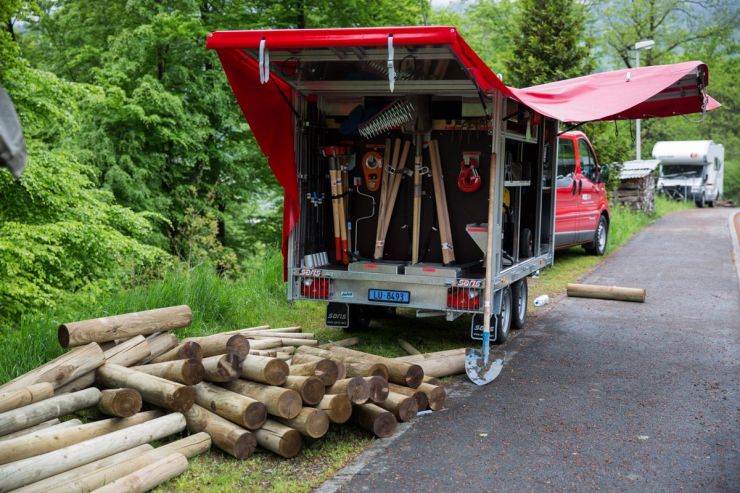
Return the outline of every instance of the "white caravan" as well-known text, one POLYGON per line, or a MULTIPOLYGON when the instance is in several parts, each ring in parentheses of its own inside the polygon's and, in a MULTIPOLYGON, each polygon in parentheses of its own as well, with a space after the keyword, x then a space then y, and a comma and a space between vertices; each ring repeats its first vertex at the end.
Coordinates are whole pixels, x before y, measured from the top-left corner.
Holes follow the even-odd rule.
POLYGON ((723 190, 724 160, 724 147, 708 139, 703 141, 661 141, 656 143, 652 152, 652 157, 661 161, 660 172, 658 183, 658 192, 678 200, 693 200, 698 207, 708 206, 713 207, 715 202, 722 196, 723 190))

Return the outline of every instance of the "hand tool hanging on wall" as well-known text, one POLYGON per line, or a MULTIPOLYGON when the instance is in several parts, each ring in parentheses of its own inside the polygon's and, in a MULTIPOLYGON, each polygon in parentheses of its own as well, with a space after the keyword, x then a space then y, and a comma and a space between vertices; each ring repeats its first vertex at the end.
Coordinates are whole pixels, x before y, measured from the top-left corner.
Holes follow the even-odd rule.
MULTIPOLYGON (((380 153, 376 150, 370 150, 364 154, 361 161, 365 185, 370 192, 376 192, 381 186, 383 168, 385 163, 380 153)), ((378 149, 382 150, 383 146, 374 146, 374 149, 378 149)))
POLYGON ((358 130, 361 136, 366 139, 371 139, 389 130, 400 126, 413 120, 414 116, 414 107, 409 101, 401 100, 396 100, 386 106, 366 121, 358 125, 358 130))
POLYGON ((332 202, 334 225, 335 247, 335 257, 338 262, 348 264, 349 260, 347 248, 348 248, 348 230, 346 216, 347 212, 346 199, 347 193, 343 178, 346 172, 339 163, 339 158, 347 158, 350 154, 349 148, 342 146, 329 146, 321 148, 322 155, 329 158, 329 173, 332 198, 332 202))
POLYGON ((448 210, 440 155, 438 142, 435 140, 431 140, 429 145, 430 149, 430 159, 434 189, 435 203, 439 228, 442 255, 444 264, 449 264, 455 261, 455 258, 448 210))
POLYGON ((418 263, 419 253, 420 229, 421 217, 421 202, 422 180, 423 150, 423 134, 417 133, 415 137, 415 153, 414 164, 413 187, 413 205, 412 228, 412 258, 411 263, 414 264, 418 263))
MULTIPOLYGON (((378 218, 376 232, 376 241, 374 253, 374 257, 377 261, 382 258, 383 246, 384 238, 382 237, 383 225, 387 203, 387 199, 391 186, 391 182, 392 176, 391 171, 393 167, 391 163, 392 149, 391 138, 385 139, 385 149, 384 156, 383 177, 381 181, 378 218)), ((400 146, 400 139, 397 139, 397 145, 400 146)))
POLYGON ((477 191, 481 185, 481 178, 477 170, 479 166, 480 152, 472 151, 463 151, 463 160, 460 165, 460 172, 457 181, 458 188, 463 192, 470 193, 477 191))
POLYGON ((408 140, 403 145, 403 149, 398 158, 398 149, 400 146, 401 139, 397 139, 394 154, 395 154, 391 161, 396 164, 393 167, 393 173, 389 173, 389 178, 386 183, 388 185, 385 197, 385 204, 383 212, 379 214, 379 222, 380 230, 376 242, 374 258, 377 260, 383 259, 384 248, 390 222, 404 172, 411 144, 408 140))

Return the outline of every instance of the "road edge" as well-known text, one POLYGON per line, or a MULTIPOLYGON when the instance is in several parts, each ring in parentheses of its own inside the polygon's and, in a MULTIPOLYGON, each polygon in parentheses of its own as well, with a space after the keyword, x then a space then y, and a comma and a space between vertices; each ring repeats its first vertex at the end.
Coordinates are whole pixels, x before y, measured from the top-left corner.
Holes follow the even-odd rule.
POLYGON ((732 259, 734 263, 738 280, 738 284, 740 288, 740 241, 738 238, 739 233, 735 223, 736 216, 740 215, 740 211, 734 210, 729 214, 728 221, 729 231, 733 247, 732 254, 732 259))

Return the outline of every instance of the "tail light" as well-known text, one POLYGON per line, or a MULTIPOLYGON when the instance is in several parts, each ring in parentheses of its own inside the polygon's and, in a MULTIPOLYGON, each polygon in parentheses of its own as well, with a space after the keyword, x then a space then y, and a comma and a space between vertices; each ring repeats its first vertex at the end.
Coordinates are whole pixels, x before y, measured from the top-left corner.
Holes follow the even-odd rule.
POLYGON ((301 296, 305 298, 314 299, 329 299, 331 284, 330 279, 326 278, 303 278, 301 281, 300 288, 301 296))
POLYGON ((452 309, 461 310, 479 310, 481 303, 480 289, 464 288, 453 287, 448 289, 447 296, 447 307, 452 309))

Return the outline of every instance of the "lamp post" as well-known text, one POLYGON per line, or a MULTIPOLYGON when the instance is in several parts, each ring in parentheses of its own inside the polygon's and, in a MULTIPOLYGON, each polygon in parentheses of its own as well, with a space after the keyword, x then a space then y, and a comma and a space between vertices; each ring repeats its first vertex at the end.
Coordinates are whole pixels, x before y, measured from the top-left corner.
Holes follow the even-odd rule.
MULTIPOLYGON (((643 40, 636 43, 633 48, 636 53, 636 68, 640 68, 640 51, 652 49, 655 44, 654 40, 643 40)), ((636 159, 639 160, 641 159, 641 120, 637 118, 636 123, 636 159)))

